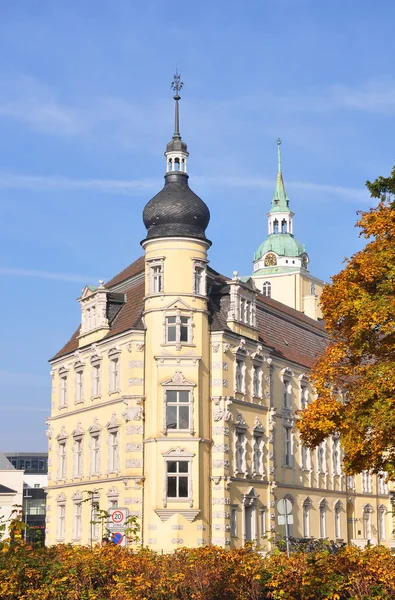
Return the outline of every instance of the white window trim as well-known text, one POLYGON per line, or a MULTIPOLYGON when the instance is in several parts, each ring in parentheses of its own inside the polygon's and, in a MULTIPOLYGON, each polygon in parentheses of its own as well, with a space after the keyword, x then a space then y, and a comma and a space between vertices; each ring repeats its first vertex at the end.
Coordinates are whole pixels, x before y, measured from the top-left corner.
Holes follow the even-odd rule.
POLYGON ((373 526, 372 520, 373 508, 370 504, 363 505, 362 512, 363 537, 363 539, 372 540, 373 536, 372 526, 373 526))
POLYGON ((316 452, 317 454, 317 472, 323 474, 327 473, 326 451, 326 443, 324 440, 317 448, 316 452), (322 456, 322 460, 321 462, 321 458, 322 456))
POLYGON ((74 365, 74 405, 80 404, 84 402, 84 397, 85 375, 85 366, 83 362, 77 361, 74 365))
POLYGON ((120 393, 121 389, 121 350, 118 348, 112 348, 108 351, 109 363, 109 394, 113 394, 120 393), (117 370, 117 380, 118 381, 114 382, 114 365, 116 360, 118 366, 117 370))
POLYGON ((102 438, 102 429, 98 423, 97 418, 95 418, 94 424, 87 430, 90 435, 90 466, 89 470, 91 476, 101 476, 101 456, 102 448, 101 444, 102 438), (94 468, 95 464, 94 456, 95 447, 94 442, 94 438, 98 440, 98 451, 97 458, 98 456, 97 467, 96 471, 94 468))
POLYGON ((176 447, 178 448, 173 448, 162 454, 164 462, 164 473, 163 496, 163 508, 167 508, 167 503, 188 503, 191 509, 193 506, 193 487, 192 466, 193 458, 195 454, 190 452, 184 448, 176 447), (167 469, 167 463, 174 461, 184 461, 188 462, 188 497, 184 498, 167 498, 167 480, 168 476, 167 469))
POLYGON ((378 506, 378 535, 379 541, 383 541, 386 540, 386 523, 387 507, 382 504, 378 506))
POLYGON ((194 324, 192 311, 188 311, 176 309, 164 312, 163 328, 164 332, 164 342, 163 346, 174 346, 176 350, 180 350, 184 346, 194 346, 193 339, 194 338, 193 333, 194 324), (168 333, 167 318, 170 317, 176 317, 176 341, 168 341, 168 333), (181 317, 185 317, 188 318, 188 341, 181 341, 181 317))
POLYGON ((247 477, 247 435, 248 427, 240 412, 238 414, 236 420, 234 424, 234 440, 233 444, 234 460, 234 476, 236 477, 242 475, 243 477, 247 477), (239 448, 241 448, 242 452, 241 464, 239 464, 238 456, 240 455, 239 448), (239 442, 242 444, 239 447, 239 442))
POLYGON ((56 498, 57 506, 57 524, 56 537, 57 541, 64 541, 66 532, 66 496, 62 493, 56 498), (63 517, 62 515, 63 512, 63 517))
POLYGON ((333 505, 334 513, 334 539, 342 539, 341 520, 341 514, 343 507, 341 500, 337 500, 333 505))
POLYGON ((305 538, 309 538, 310 536, 310 511, 312 506, 312 502, 310 498, 306 498, 303 503, 302 506, 302 521, 303 537, 305 538))
POLYGON ((155 295, 164 295, 164 263, 165 257, 154 257, 156 258, 147 259, 148 271, 148 288, 150 296, 155 295), (159 292, 155 290, 155 278, 154 269, 159 266, 161 270, 160 272, 161 276, 161 284, 159 292))
POLYGON ((293 427, 291 423, 287 423, 283 425, 283 468, 294 468, 294 438, 293 427), (287 439, 287 432, 289 432, 289 439, 287 439), (289 454, 287 453, 289 448, 289 454))
POLYGON ((341 466, 340 443, 340 439, 338 435, 336 435, 332 437, 332 463, 333 475, 341 475, 341 466))
POLYGON ((68 448, 67 447, 68 437, 63 426, 61 431, 56 438, 58 443, 58 447, 57 458, 58 462, 57 477, 57 481, 65 481, 67 478, 67 470, 68 466, 67 455, 68 448), (61 452, 61 448, 63 448, 65 452, 61 452))
POLYGON ((300 445, 301 457, 301 470, 306 472, 310 472, 312 467, 311 468, 312 463, 311 458, 311 451, 308 447, 301 443, 300 445))
POLYGON ((259 476, 263 478, 265 474, 264 465, 264 453, 263 432, 255 429, 253 432, 252 441, 252 476, 255 477, 259 476), (256 471, 256 444, 258 444, 258 450, 260 454, 258 462, 258 471, 256 471))
POLYGON ((176 371, 172 378, 161 383, 163 398, 163 424, 162 433, 166 435, 174 433, 188 433, 191 435, 195 435, 195 428, 194 423, 195 419, 194 396, 194 389, 197 385, 195 383, 186 379, 181 371, 176 371), (189 414, 190 418, 189 425, 189 429, 167 429, 167 418, 166 420, 167 406, 166 391, 189 391, 189 414))
POLYGON ((96 355, 91 358, 91 400, 101 398, 102 390, 102 358, 96 355), (98 379, 98 385, 97 390, 95 388, 96 383, 95 372, 96 369, 98 369, 99 376, 98 379), (96 395, 95 392, 95 391, 99 392, 96 395))
POLYGON ((72 495, 73 507, 73 517, 72 532, 73 540, 80 541, 82 536, 82 506, 83 498, 81 492, 77 491, 72 495), (77 517, 80 516, 79 523, 79 528, 77 525, 78 521, 77 517))
POLYGON ((69 370, 63 367, 61 367, 58 372, 59 378, 59 396, 58 409, 68 408, 69 384, 69 370))
POLYGON ((77 428, 72 432, 73 444, 73 478, 75 479, 77 478, 81 479, 84 475, 84 435, 85 433, 81 426, 81 423, 78 423, 77 428), (80 463, 81 469, 79 473, 78 466, 79 461, 78 458, 78 454, 80 454, 80 463), (79 442, 81 445, 81 449, 80 453, 77 452, 78 444, 79 442))
POLYGON ((326 514, 328 507, 328 503, 326 499, 325 498, 320 502, 319 507, 319 530, 320 538, 323 539, 327 538, 326 518, 326 514))
POLYGON ((262 399, 263 395, 263 375, 262 360, 254 359, 252 365, 252 396, 257 398, 262 399), (258 384, 257 390, 255 385, 256 381, 258 384))
POLYGON ((237 505, 232 505, 231 507, 230 522, 230 533, 231 537, 233 537, 237 538, 238 536, 238 509, 237 505))
POLYGON ((107 474, 120 474, 120 463, 121 433, 121 429, 120 424, 117 420, 114 412, 111 419, 106 425, 107 433, 108 455, 107 474), (115 459, 115 464, 113 458, 113 447, 112 443, 114 436, 116 436, 117 442, 117 451, 115 459))
POLYGON ((119 505, 119 493, 118 489, 114 486, 108 490, 106 495, 108 500, 108 508, 113 508, 119 505), (115 504, 111 504, 115 502, 117 503, 115 504))
POLYGON ((192 270, 192 290, 194 295, 199 296, 206 297, 207 293, 207 261, 195 258, 192 258, 193 269, 192 270), (201 289, 196 291, 196 269, 202 269, 201 280, 201 289))

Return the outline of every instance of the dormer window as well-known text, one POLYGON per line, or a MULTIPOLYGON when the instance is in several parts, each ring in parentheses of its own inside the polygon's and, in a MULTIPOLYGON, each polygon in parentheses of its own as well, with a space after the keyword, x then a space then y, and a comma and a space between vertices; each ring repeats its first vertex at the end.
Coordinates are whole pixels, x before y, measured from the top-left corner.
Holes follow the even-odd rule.
POLYGON ((271 283, 268 281, 263 282, 262 291, 263 296, 271 298, 271 283))
POLYGON ((100 328, 108 328, 109 326, 107 316, 107 296, 108 292, 104 286, 103 281, 99 281, 99 287, 93 286, 87 286, 85 287, 79 300, 81 308, 81 327, 80 334, 82 335, 87 334, 100 328))

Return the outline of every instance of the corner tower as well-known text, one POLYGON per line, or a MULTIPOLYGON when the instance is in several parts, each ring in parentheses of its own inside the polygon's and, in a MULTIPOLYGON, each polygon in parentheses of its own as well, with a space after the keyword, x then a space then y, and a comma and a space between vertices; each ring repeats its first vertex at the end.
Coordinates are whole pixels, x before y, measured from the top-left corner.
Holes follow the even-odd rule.
POLYGON ((210 404, 209 353, 209 330, 206 283, 207 251, 211 244, 205 234, 210 218, 208 207, 189 187, 187 169, 188 149, 180 134, 179 119, 180 90, 184 87, 177 71, 171 86, 174 91, 175 111, 174 134, 165 151, 166 162, 165 183, 163 189, 148 202, 144 209, 143 218, 148 234, 142 243, 145 254, 145 281, 144 322, 146 330, 145 359, 144 496, 144 540, 153 548, 163 549, 166 539, 170 550, 180 545, 194 546, 207 543, 204 532, 209 532, 210 404))
POLYGON ((271 297, 304 313, 315 320, 322 317, 319 305, 319 298, 321 294, 324 282, 310 274, 308 268, 310 260, 304 245, 297 241, 294 235, 294 214, 290 209, 288 196, 285 189, 281 163, 281 140, 277 139, 278 169, 275 190, 273 195, 270 209, 267 215, 268 223, 268 235, 255 252, 253 262, 254 268, 252 278, 255 284, 264 296, 271 297))

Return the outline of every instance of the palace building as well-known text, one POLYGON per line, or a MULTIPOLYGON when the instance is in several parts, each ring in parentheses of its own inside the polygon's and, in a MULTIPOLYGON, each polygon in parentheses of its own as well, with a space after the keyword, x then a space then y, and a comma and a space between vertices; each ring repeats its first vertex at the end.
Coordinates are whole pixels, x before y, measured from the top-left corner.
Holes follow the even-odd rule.
POLYGON ((262 547, 270 548, 269 538, 284 536, 284 525, 278 524, 277 501, 287 497, 292 506, 291 536, 337 539, 364 545, 368 542, 395 545, 386 480, 367 473, 347 478, 342 471, 341 445, 337 436, 326 440, 315 452, 303 446, 294 428, 297 411, 304 408, 314 396, 307 375, 317 355, 324 349, 327 339, 320 317, 319 298, 323 283, 309 274, 309 258, 303 245, 294 239, 293 218, 283 180, 280 158, 275 192, 268 215, 268 236, 255 253, 253 276, 226 278, 208 266, 209 239, 205 236, 210 217, 208 206, 189 188, 187 144, 181 138, 179 124, 180 78, 176 75, 173 83, 175 106, 175 131, 165 151, 166 167, 164 188, 145 205, 143 218, 147 233, 142 243, 143 255, 108 282, 85 286, 80 297, 81 322, 74 334, 51 360, 52 402, 47 434, 49 445, 46 543, 99 543, 103 534, 99 518, 92 518, 92 497, 101 511, 120 506, 138 519, 142 544, 158 551, 212 544, 233 548, 252 540, 262 547))

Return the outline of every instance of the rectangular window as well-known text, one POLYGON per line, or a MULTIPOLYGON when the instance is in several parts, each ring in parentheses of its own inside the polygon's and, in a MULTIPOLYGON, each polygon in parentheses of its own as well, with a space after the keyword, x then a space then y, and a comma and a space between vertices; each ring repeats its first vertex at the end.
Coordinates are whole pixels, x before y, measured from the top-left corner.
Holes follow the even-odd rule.
POLYGON ((261 475, 263 474, 263 436, 254 434, 253 439, 253 468, 254 474, 261 475))
POLYGON ((386 515, 386 511, 385 507, 379 507, 378 514, 378 528, 379 540, 383 541, 386 537, 386 530, 385 523, 386 515))
POLYGON ((310 506, 305 504, 303 506, 303 537, 310 537, 310 506))
POLYGON ((75 440, 74 444, 75 460, 75 476, 79 477, 83 475, 83 465, 82 461, 83 453, 82 455, 83 449, 83 444, 82 439, 77 439, 79 440, 75 440))
POLYGON ((290 382, 288 380, 284 380, 283 385, 283 407, 286 408, 290 408, 291 400, 290 392, 291 390, 290 382))
POLYGON ((320 518, 320 538, 322 538, 322 539, 326 537, 326 506, 322 505, 321 504, 319 508, 320 514, 319 512, 320 518))
POLYGON ((363 513, 363 535, 364 539, 369 540, 372 538, 372 509, 368 507, 369 508, 364 508, 363 513))
POLYGON ((245 449, 246 437, 244 433, 240 431, 235 431, 235 467, 236 473, 245 473, 245 449))
POLYGON ((64 539, 65 533, 65 523, 66 509, 65 504, 59 504, 58 507, 58 538, 60 539, 64 539))
POLYGON ((290 427, 284 427, 284 465, 290 467, 292 466, 292 457, 292 428, 290 427))
POLYGON ((110 472, 114 472, 118 470, 119 466, 119 431, 117 430, 109 433, 109 468, 110 472))
POLYGON ((318 472, 324 473, 326 470, 325 449, 325 442, 322 442, 318 448, 317 451, 318 472))
POLYGON ((96 364, 92 365, 92 397, 95 398, 100 396, 101 392, 101 366, 99 362, 98 364, 96 364))
POLYGON ((258 365, 254 365, 253 370, 253 395, 259 397, 261 396, 261 369, 258 365))
POLYGON ((266 527, 266 512, 265 510, 261 510, 260 513, 260 532, 261 536, 265 536, 267 532, 266 527))
POLYGON ((119 385, 120 381, 119 376, 119 359, 120 358, 116 357, 110 360, 110 392, 120 391, 119 390, 119 385))
POLYGON ((83 402, 83 370, 81 369, 75 372, 75 403, 79 403, 83 402))
POLYGON ((334 438, 333 441, 333 471, 335 475, 339 475, 340 473, 340 451, 339 438, 334 438))
POLYGON ((190 429, 190 392, 182 390, 166 390, 166 425, 167 429, 180 430, 186 430, 190 429))
POLYGON ((236 359, 235 372, 235 386, 236 392, 243 393, 244 393, 244 363, 241 359, 236 359))
POLYGON ((58 453, 59 459, 59 479, 65 479, 67 474, 67 466, 66 462, 67 458, 66 453, 66 442, 61 442, 63 443, 59 443, 58 453))
POLYGON ((166 319, 166 343, 191 343, 190 327, 191 321, 190 317, 182 316, 167 316, 166 319))
POLYGON ((236 537, 237 537, 237 508, 232 508, 231 511, 231 536, 236 537))
POLYGON ((81 537, 82 527, 82 506, 81 502, 78 502, 74 504, 74 535, 75 539, 79 539, 81 537))
POLYGON ((302 410, 306 409, 308 403, 307 388, 306 386, 301 386, 300 397, 300 402, 301 408, 302 410))
POLYGON ((93 435, 91 438, 91 470, 92 474, 98 474, 100 471, 100 435, 93 435))
POLYGON ((60 379, 60 406, 64 408, 67 404, 67 375, 62 375, 60 379))
POLYGON ((311 468, 311 458, 310 449, 302 444, 301 449, 301 465, 303 470, 310 470, 311 468))
POLYGON ((341 539, 341 507, 337 506, 335 506, 335 512, 334 516, 335 520, 335 538, 337 539, 341 539))
POLYGON ((202 267, 196 266, 194 272, 194 294, 200 295, 204 295, 205 294, 204 285, 204 277, 205 269, 202 267))
POLYGON ((159 293, 163 292, 163 264, 157 264, 150 267, 151 271, 151 293, 159 293))
POLYGON ((167 498, 188 498, 189 490, 189 461, 169 461, 167 464, 167 498))

